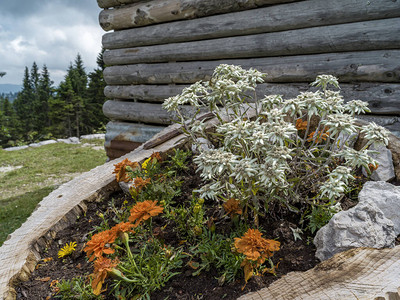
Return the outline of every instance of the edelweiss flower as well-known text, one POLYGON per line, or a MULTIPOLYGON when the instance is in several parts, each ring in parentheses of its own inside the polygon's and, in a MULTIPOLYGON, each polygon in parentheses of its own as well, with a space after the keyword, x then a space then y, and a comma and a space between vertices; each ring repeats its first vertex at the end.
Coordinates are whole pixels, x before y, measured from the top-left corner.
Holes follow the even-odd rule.
POLYGON ((89 261, 92 261, 96 258, 98 258, 102 257, 103 253, 106 254, 110 254, 114 253, 114 250, 109 247, 109 244, 114 242, 116 237, 115 233, 114 232, 110 230, 105 230, 107 231, 100 232, 92 236, 91 240, 87 242, 86 246, 84 250, 89 258, 89 261))
POLYGON ((133 170, 134 169, 139 167, 139 164, 136 162, 132 162, 128 160, 130 159, 124 159, 123 161, 119 163, 114 165, 115 167, 113 174, 116 174, 116 178, 117 182, 124 181, 124 182, 128 182, 129 180, 126 173, 126 166, 130 166, 133 170))
POLYGON ((130 223, 131 222, 135 222, 134 227, 135 227, 139 226, 141 222, 146 220, 154 216, 156 216, 162 212, 164 208, 160 206, 157 206, 157 201, 145 200, 147 201, 139 202, 130 210, 131 214, 129 218, 130 223))
POLYGON ((112 260, 108 258, 100 257, 95 261, 94 266, 93 279, 92 284, 93 294, 98 295, 101 293, 102 283, 103 285, 104 281, 109 273, 113 271, 113 269, 117 266, 119 262, 117 259, 113 260, 112 260))

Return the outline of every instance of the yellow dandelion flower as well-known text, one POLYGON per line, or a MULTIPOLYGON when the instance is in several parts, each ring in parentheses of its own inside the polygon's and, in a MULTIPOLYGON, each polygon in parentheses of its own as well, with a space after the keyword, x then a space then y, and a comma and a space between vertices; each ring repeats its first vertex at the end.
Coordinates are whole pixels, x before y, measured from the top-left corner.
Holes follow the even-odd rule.
POLYGON ((146 169, 147 169, 148 164, 152 159, 152 157, 149 157, 149 158, 145 160, 142 164, 142 166, 141 166, 144 171, 145 169, 146 174, 147 173, 146 169))
POLYGON ((77 244, 76 242, 71 242, 68 244, 67 242, 66 245, 60 250, 59 250, 58 254, 58 258, 61 258, 71 254, 71 253, 75 251, 75 246, 76 248, 77 244))

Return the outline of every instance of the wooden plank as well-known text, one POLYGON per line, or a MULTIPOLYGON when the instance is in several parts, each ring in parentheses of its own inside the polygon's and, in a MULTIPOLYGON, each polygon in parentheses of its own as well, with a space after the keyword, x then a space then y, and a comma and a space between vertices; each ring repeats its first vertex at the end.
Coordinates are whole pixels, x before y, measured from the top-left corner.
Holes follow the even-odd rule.
POLYGON ((233 0, 154 0, 152 1, 135 3, 109 10, 104 10, 100 13, 99 18, 100 25, 105 31, 125 29, 135 27, 186 19, 190 19, 219 14, 250 9, 272 4, 293 2, 298 0, 233 0))
MULTIPOLYGON (((168 112, 162 108, 160 104, 155 104, 138 102, 118 101, 113 100, 109 100, 104 103, 103 108, 103 113, 112 120, 130 121, 147 123, 154 124, 171 124, 173 119, 177 120, 175 114, 168 112)), ((193 112, 194 109, 190 106, 183 106, 182 111, 185 115, 190 116, 193 112)))
MULTIPOLYGON (((400 115, 400 83, 394 84, 361 82, 354 84, 340 84, 342 97, 347 101, 357 99, 367 101, 373 114, 400 115)), ((171 86, 153 85, 140 85, 136 86, 107 86, 107 96, 111 98, 134 100, 138 99, 151 102, 162 102, 167 98, 179 94, 183 88, 189 85, 184 85, 176 86, 176 89, 171 89, 171 86), (159 97, 163 94, 163 98, 159 97)), ((262 98, 264 95, 279 94, 286 98, 296 97, 301 92, 310 90, 309 83, 300 83, 282 84, 266 83, 258 85, 256 90, 258 98, 262 98)), ((112 105, 116 106, 126 102, 117 102, 112 105)), ((117 111, 123 111, 122 107, 117 111)), ((151 113, 144 110, 143 113, 151 113)), ((127 112, 123 112, 124 117, 127 112)), ((114 115, 117 120, 119 117, 114 115)))
POLYGON ((156 62, 181 61, 207 60, 252 57, 292 55, 335 52, 398 49, 400 44, 400 18, 386 19, 327 26, 260 34, 181 43, 177 43, 121 49, 108 50, 104 52, 104 61, 106 65, 113 65, 156 62))
POLYGON ((97 3, 100 8, 108 8, 115 7, 128 4, 136 3, 140 2, 144 2, 147 0, 97 0, 97 3))
POLYGON ((319 264, 314 268, 305 272, 292 272, 280 279, 272 283, 269 287, 242 296, 237 300, 253 300, 272 299, 277 300, 300 299, 339 300, 369 300, 400 299, 400 272, 398 271, 400 267, 400 246, 392 248, 379 250, 368 248, 353 249, 339 254, 330 259, 319 264))
POLYGON ((102 43, 104 48, 113 49, 193 41, 198 40, 273 32, 329 25, 378 19, 400 17, 400 2, 390 0, 372 1, 368 2, 364 0, 338 0, 334 1, 318 0, 310 0, 255 9, 196 19, 168 23, 107 33, 103 35, 102 43))
POLYGON ((165 85, 161 86, 153 85, 130 85, 128 86, 105 86, 104 93, 107 98, 116 99, 131 99, 149 102, 163 102, 164 100, 172 95, 176 95, 181 93, 182 89, 188 85, 165 85))
POLYGON ((384 51, 370 51, 337 53, 275 57, 268 57, 249 59, 239 59, 208 61, 183 62, 150 64, 139 64, 107 67, 104 71, 104 78, 108 85, 149 84, 188 84, 203 80, 209 80, 215 68, 221 64, 228 64, 239 65, 246 69, 253 67, 269 75, 264 79, 268 82, 312 82, 318 74, 331 74, 339 78, 340 82, 359 81, 400 82, 400 50, 386 50, 384 51))

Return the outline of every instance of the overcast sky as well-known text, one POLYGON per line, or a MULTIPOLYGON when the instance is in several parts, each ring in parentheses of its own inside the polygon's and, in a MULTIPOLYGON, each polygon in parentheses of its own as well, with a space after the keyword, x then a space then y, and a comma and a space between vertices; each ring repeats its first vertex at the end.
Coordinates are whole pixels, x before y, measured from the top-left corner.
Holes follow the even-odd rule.
POLYGON ((104 33, 98 22, 98 15, 101 10, 97 5, 97 0, 0 0, 0 70, 8 73, 0 79, 0 83, 22 84, 24 69, 26 65, 30 70, 34 60, 40 69, 46 64, 50 72, 51 79, 58 85, 65 75, 70 62, 74 62, 77 52, 81 54, 87 72, 92 71, 96 66, 96 58, 101 49, 101 37, 104 33))

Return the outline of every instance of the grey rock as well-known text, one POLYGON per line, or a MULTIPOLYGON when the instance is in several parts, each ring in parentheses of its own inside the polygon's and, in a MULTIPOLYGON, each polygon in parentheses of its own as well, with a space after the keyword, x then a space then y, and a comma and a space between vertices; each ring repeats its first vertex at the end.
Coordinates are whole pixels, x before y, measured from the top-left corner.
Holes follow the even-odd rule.
POLYGON ((71 140, 70 142, 69 138, 65 139, 57 139, 57 142, 63 142, 61 143, 71 144, 71 140))
POLYGON ((32 143, 28 145, 29 147, 36 148, 42 146, 38 143, 32 143))
POLYGON ((127 194, 130 194, 129 190, 134 184, 134 182, 133 181, 127 182, 121 182, 123 181, 119 182, 119 185, 123 192, 127 194))
POLYGON ((396 236, 393 222, 384 216, 384 214, 373 202, 364 202, 346 211, 342 211, 334 215, 327 225, 321 228, 317 233, 314 239, 314 243, 317 249, 316 253, 316 257, 322 261, 330 258, 335 254, 352 248, 361 247, 370 247, 374 248, 393 247, 396 236))
POLYGON ((3 149, 6 151, 15 151, 25 149, 29 147, 28 145, 23 145, 25 146, 11 147, 3 149))
POLYGON ((46 141, 42 141, 38 143, 41 147, 42 146, 56 143, 58 142, 55 140, 44 140, 46 141))
POLYGON ((79 138, 84 139, 89 139, 87 140, 94 139, 105 139, 105 134, 91 134, 89 135, 83 135, 79 138))
POLYGON ((393 222, 396 236, 400 234, 400 187, 391 184, 383 181, 373 182, 368 180, 364 185, 358 196, 359 200, 359 203, 367 203, 365 202, 373 203, 383 212, 384 216, 393 222))
POLYGON ((214 148, 214 147, 210 141, 204 138, 197 138, 197 142, 200 144, 196 145, 197 144, 193 143, 191 149, 193 153, 197 154, 201 152, 207 151, 214 148))
MULTIPOLYGON (((371 176, 371 180, 378 181, 388 181, 395 178, 395 173, 391 151, 382 144, 372 144, 368 149, 374 150, 380 153, 376 154, 369 155, 377 161, 379 165, 377 170, 373 171, 371 176)), ((365 169, 362 170, 364 176, 367 176, 367 173, 365 169)))
POLYGON ((332 145, 332 150, 335 151, 342 148, 344 145, 345 144, 349 147, 353 147, 359 135, 358 131, 357 133, 355 133, 349 134, 341 132, 338 137, 338 141, 336 144, 332 145))
POLYGON ((68 139, 70 140, 71 144, 79 144, 80 142, 79 138, 77 137, 69 137, 68 139))

